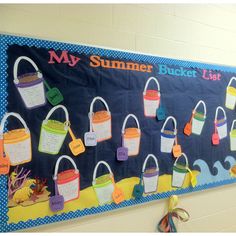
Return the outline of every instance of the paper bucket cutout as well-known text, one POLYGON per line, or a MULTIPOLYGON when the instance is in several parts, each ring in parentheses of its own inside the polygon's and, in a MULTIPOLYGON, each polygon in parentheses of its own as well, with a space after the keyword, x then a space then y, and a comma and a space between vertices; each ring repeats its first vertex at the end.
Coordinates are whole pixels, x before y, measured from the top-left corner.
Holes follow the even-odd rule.
POLYGON ((232 77, 229 82, 226 89, 226 95, 225 106, 229 109, 234 110, 236 102, 236 88, 231 86, 231 84, 233 81, 234 79, 236 82, 236 77, 232 77))
POLYGON ((230 134, 230 150, 232 151, 236 151, 236 129, 234 129, 234 127, 236 120, 233 120, 231 127, 230 134))
POLYGON ((112 180, 113 175, 111 170, 110 167, 107 162, 103 161, 99 161, 95 167, 93 174, 93 180, 92 184, 98 200, 99 204, 102 205, 107 203, 111 203, 113 201, 112 196, 112 195, 114 191, 114 186, 112 180), (109 172, 109 174, 103 175, 99 177, 96 178, 98 168, 101 164, 105 165, 107 168, 109 172))
POLYGON ((227 119, 225 111, 221 106, 218 106, 216 110, 215 116, 215 120, 214 121, 216 125, 217 131, 220 139, 222 139, 226 137, 227 137, 227 119), (219 120, 217 119, 219 110, 221 110, 223 112, 224 116, 224 118, 219 120))
POLYGON ((145 85, 145 87, 143 93, 144 111, 144 115, 147 117, 154 117, 156 116, 156 112, 159 107, 160 101, 160 87, 159 83, 155 77, 150 77, 147 81, 145 85), (151 80, 153 80, 156 84, 158 88, 158 90, 147 90, 147 88, 151 80))
POLYGON ((52 212, 55 212, 60 211, 64 209, 64 198, 63 196, 59 194, 58 189, 58 187, 56 181, 54 181, 55 189, 55 195, 50 197, 49 201, 49 205, 52 212))
POLYGON ((58 192, 60 196, 61 194, 64 198, 65 203, 75 199, 78 199, 80 194, 80 175, 75 162, 74 162, 72 158, 66 155, 61 155, 63 156, 60 156, 56 163, 55 168, 54 174, 53 178, 56 183, 58 187, 58 192), (66 160, 70 161, 74 168, 74 169, 65 170, 65 171, 58 173, 59 166, 60 162, 64 159, 68 159, 66 160))
POLYGON ((124 147, 128 148, 128 156, 133 156, 138 155, 140 147, 140 143, 141 133, 139 122, 137 118, 134 114, 130 114, 128 115, 127 115, 123 123, 122 130, 122 134, 124 141, 124 147), (133 128, 125 128, 126 126, 126 124, 129 118, 133 118, 135 121, 137 125, 137 128, 131 127, 133 128))
POLYGON ((174 142, 177 132, 177 124, 176 120, 173 116, 169 116, 165 121, 162 127, 161 132, 161 144, 160 148, 161 152, 167 153, 171 153, 173 146, 174 142), (166 130, 165 131, 165 127, 167 123, 170 120, 172 120, 174 125, 174 131, 166 130))
POLYGON ((69 126, 69 115, 67 109, 63 105, 59 105, 54 107, 50 110, 42 124, 41 129, 39 144, 38 148, 40 152, 51 154, 58 154, 60 150, 66 136, 68 132, 69 126), (65 111, 66 122, 62 122, 55 120, 51 120, 49 119, 54 112, 59 108, 63 109, 64 113, 65 111))
MULTIPOLYGON (((90 110, 89 114, 90 124, 92 127, 92 129, 96 134, 97 142, 100 142, 111 138, 112 137, 111 130, 111 114, 109 110, 109 108, 105 100, 101 97, 95 97, 91 103, 90 106, 90 110), (106 110, 98 111, 94 113, 93 110, 94 103, 98 100, 100 100, 105 106, 106 110)), ((91 128, 90 126, 90 131, 91 129, 91 128)))
POLYGON ((19 56, 16 60, 14 64, 13 72, 14 78, 14 83, 26 107, 26 108, 30 109, 42 106, 46 103, 44 87, 43 80, 43 76, 36 65, 33 60, 28 57, 24 56, 19 56), (24 74, 20 76, 16 75, 18 74, 18 67, 21 60, 25 60, 28 62, 33 66, 36 71, 37 72, 24 74))
POLYGON ((195 107, 193 111, 192 126, 192 133, 197 134, 195 135, 200 135, 202 131, 203 127, 205 123, 206 115, 206 106, 204 101, 200 100, 195 107), (204 114, 201 113, 196 111, 200 104, 202 104, 204 108, 204 114))
POLYGON ((144 193, 149 194, 147 193, 152 193, 157 191, 157 187, 159 174, 159 168, 157 158, 152 154, 148 154, 143 164, 142 170, 143 174, 144 192, 144 193), (154 168, 152 168, 146 169, 146 165, 147 163, 150 158, 152 158, 155 162, 156 167, 154 168))
POLYGON ((31 161, 32 157, 31 139, 30 132, 24 120, 18 113, 10 112, 11 113, 6 113, 2 119, 0 127, 0 134, 1 140, 3 137, 4 143, 4 149, 7 156, 9 157, 11 166, 15 166, 21 164, 26 163, 31 161), (5 123, 10 116, 12 116, 16 118, 21 122, 24 127, 25 128, 11 130, 4 133, 4 127, 5 123))
POLYGON ((188 171, 188 159, 185 153, 181 153, 183 154, 175 160, 173 168, 172 181, 172 187, 176 187, 178 188, 182 187, 183 184, 185 179, 186 174, 188 171), (186 158, 185 159, 186 164, 185 166, 178 164, 177 165, 178 160, 182 157, 186 158))

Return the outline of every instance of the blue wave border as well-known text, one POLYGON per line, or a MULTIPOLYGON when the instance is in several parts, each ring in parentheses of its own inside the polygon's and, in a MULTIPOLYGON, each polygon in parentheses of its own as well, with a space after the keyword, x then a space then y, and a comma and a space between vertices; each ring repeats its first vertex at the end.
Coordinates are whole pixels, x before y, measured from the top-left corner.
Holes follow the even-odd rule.
MULTIPOLYGON (((121 51, 109 49, 105 49, 91 46, 79 45, 53 41, 24 37, 0 34, 0 101, 1 99, 0 108, 0 116, 1 118, 6 111, 7 103, 7 57, 6 51, 9 45, 15 44, 39 47, 52 48, 55 50, 67 50, 73 52, 88 54, 97 54, 97 55, 110 57, 129 60, 140 61, 156 64, 157 63, 161 63, 169 65, 182 66, 188 68, 193 68, 217 70, 232 73, 236 73, 236 68, 222 65, 214 65, 205 63, 167 58, 150 55, 141 54, 133 52, 121 51)), ((180 195, 203 190, 229 184, 235 183, 236 179, 235 178, 198 186, 194 188, 191 187, 167 192, 150 195, 146 196, 139 200, 131 199, 125 201, 118 205, 114 203, 107 205, 90 208, 67 213, 63 213, 59 215, 49 216, 32 220, 24 221, 26 222, 12 223, 8 224, 8 218, 7 214, 8 210, 7 203, 8 205, 7 188, 7 176, 0 176, 0 232, 9 232, 51 223, 63 221, 85 216, 97 214, 112 210, 126 207, 145 203, 169 197, 174 194, 180 195)))

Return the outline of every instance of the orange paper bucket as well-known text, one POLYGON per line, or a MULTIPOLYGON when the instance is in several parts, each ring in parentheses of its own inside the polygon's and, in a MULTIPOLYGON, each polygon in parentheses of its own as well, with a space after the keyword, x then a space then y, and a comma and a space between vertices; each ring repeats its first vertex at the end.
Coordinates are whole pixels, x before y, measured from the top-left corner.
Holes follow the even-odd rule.
POLYGON ((145 87, 143 93, 144 111, 144 115, 148 117, 155 117, 156 115, 156 111, 159 107, 160 103, 160 87, 159 83, 155 77, 150 77, 147 81, 145 85, 145 87), (154 80, 158 88, 158 90, 147 90, 147 88, 151 80, 154 80))
POLYGON ((140 147, 140 143, 141 133, 139 122, 136 116, 132 114, 128 114, 130 115, 127 115, 123 123, 122 130, 122 132, 124 147, 128 148, 128 156, 133 156, 138 155, 140 147), (129 118, 131 118, 132 117, 134 119, 137 125, 137 128, 133 127, 129 128, 125 128, 127 122, 129 118))
MULTIPOLYGON (((90 106, 90 110, 89 114, 90 124, 92 127, 92 130, 96 133, 97 141, 98 142, 100 142, 111 138, 112 137, 111 130, 111 114, 109 110, 109 108, 105 100, 101 97, 95 97, 92 102, 90 106), (105 106, 106 110, 98 111, 94 113, 93 111, 94 103, 98 100, 100 100, 105 106)), ((91 128, 90 126, 90 131, 91 129, 91 128)))
POLYGON ((4 142, 4 149, 7 156, 9 156, 10 162, 11 165, 14 166, 25 163, 30 162, 32 158, 31 139, 30 132, 24 120, 18 113, 11 112, 5 114, 1 122, 0 129, 0 136, 3 138, 4 142), (25 128, 16 129, 8 131, 4 133, 3 132, 5 123, 10 116, 12 116, 18 119, 24 127, 25 128))

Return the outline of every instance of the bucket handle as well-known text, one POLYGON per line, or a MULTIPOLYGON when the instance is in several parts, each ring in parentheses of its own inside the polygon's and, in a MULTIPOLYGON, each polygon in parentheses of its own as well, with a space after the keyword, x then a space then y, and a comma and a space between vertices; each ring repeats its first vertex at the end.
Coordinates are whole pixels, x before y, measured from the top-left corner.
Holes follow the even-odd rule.
POLYGON ((206 111, 207 113, 206 109, 206 105, 204 101, 203 100, 199 100, 194 109, 193 108, 193 113, 195 113, 197 108, 198 108, 200 104, 202 104, 204 108, 204 119, 206 116, 206 111))
POLYGON ((160 91, 160 85, 158 81, 155 77, 150 77, 147 81, 144 88, 143 95, 146 95, 146 91, 149 84, 151 80, 154 80, 157 85, 159 93, 160 91))
POLYGON ((37 73, 37 77, 40 78, 44 77, 43 76, 41 72, 39 70, 37 66, 33 60, 28 57, 24 56, 21 56, 17 58, 14 64, 13 71, 14 79, 14 83, 17 84, 19 83, 19 79, 17 77, 18 71, 18 67, 19 63, 21 60, 25 60, 27 61, 33 66, 37 73))
POLYGON ((185 159, 186 164, 186 168, 187 168, 189 164, 188 163, 188 159, 185 153, 182 153, 180 157, 179 155, 178 159, 177 157, 174 163, 174 167, 176 165, 178 160, 183 156, 185 159))
POLYGON ((231 130, 232 132, 234 125, 234 124, 236 121, 236 119, 232 121, 231 130))
POLYGON ((77 168, 76 164, 72 158, 70 156, 66 155, 61 155, 63 156, 60 156, 56 163, 55 168, 53 179, 56 180, 57 180, 57 176, 59 167, 59 165, 62 159, 66 159, 70 161, 74 167, 76 175, 78 172, 79 174, 79 170, 77 168))
POLYGON ((217 122, 217 119, 219 110, 221 110, 223 112, 225 120, 226 118, 226 114, 224 109, 220 106, 219 106, 216 108, 215 119, 214 121, 217 122))
POLYGON ((109 172, 111 177, 113 176, 113 174, 110 167, 108 163, 104 161, 99 161, 95 167, 93 174, 93 185, 94 185, 96 181, 96 177, 98 168, 101 164, 104 164, 107 168, 109 172))
POLYGON ((124 134, 126 125, 129 118, 132 117, 136 122, 138 129, 139 133, 140 131, 140 127, 139 122, 137 118, 134 114, 128 114, 125 119, 123 123, 122 130, 122 134, 124 134))
POLYGON ((144 172, 146 168, 147 161, 151 158, 155 161, 156 166, 156 170, 159 170, 159 167, 158 162, 156 156, 152 154, 148 154, 143 164, 142 172, 144 173, 144 172))
POLYGON ((164 131, 164 129, 167 123, 170 119, 172 119, 174 124, 174 133, 176 136, 177 130, 177 124, 176 120, 173 116, 169 116, 169 118, 168 116, 164 123, 161 130, 162 134, 164 131))
POLYGON ((4 128, 5 123, 8 117, 13 116, 17 118, 23 125, 27 133, 30 133, 28 126, 27 127, 26 123, 22 117, 17 113, 13 112, 8 112, 10 113, 5 113, 5 114, 2 119, 0 126, 0 136, 3 136, 4 128))
POLYGON ((236 82, 236 77, 232 77, 229 82, 227 86, 227 89, 231 84, 234 79, 236 82))
POLYGON ((48 120, 55 111, 60 108, 63 109, 64 113, 65 111, 66 123, 67 127, 69 127, 69 115, 66 107, 62 105, 58 105, 54 107, 48 112, 48 113, 44 121, 45 122, 47 123, 48 120))
POLYGON ((98 97, 95 97, 92 101, 90 105, 90 112, 91 116, 93 113, 93 109, 94 103, 98 100, 99 100, 104 104, 107 111, 110 112, 109 109, 108 105, 105 100, 101 97, 97 96, 98 97))

